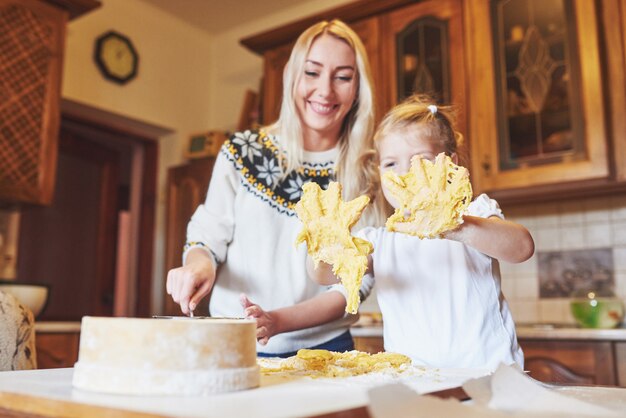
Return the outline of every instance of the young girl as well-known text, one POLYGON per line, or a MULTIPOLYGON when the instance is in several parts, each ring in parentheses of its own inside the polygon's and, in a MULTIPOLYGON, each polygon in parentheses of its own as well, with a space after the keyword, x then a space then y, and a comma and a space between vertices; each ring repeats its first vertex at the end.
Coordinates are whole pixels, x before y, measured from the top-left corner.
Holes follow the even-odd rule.
MULTIPOLYGON (((369 257, 369 270, 375 277, 379 305, 384 318, 384 341, 386 350, 410 356, 415 363, 437 367, 471 367, 495 369, 500 362, 523 364, 523 354, 517 342, 513 319, 501 289, 498 260, 514 263, 526 261, 534 253, 534 243, 528 231, 520 225, 505 220, 497 202, 482 194, 471 203, 461 225, 443 234, 442 239, 422 239, 382 228, 366 227, 356 235, 373 243, 374 251, 369 257)), ((436 106, 422 96, 413 96, 390 111, 383 120, 375 136, 379 158, 381 177, 388 169, 403 175, 410 169, 412 157, 417 156, 430 160, 443 151, 458 165, 457 143, 461 136, 454 129, 450 108, 436 106)), ((321 285, 336 282, 329 265, 322 263, 323 267, 309 272, 321 285)), ((396 202, 383 182, 382 193, 389 204, 397 208, 396 202)))

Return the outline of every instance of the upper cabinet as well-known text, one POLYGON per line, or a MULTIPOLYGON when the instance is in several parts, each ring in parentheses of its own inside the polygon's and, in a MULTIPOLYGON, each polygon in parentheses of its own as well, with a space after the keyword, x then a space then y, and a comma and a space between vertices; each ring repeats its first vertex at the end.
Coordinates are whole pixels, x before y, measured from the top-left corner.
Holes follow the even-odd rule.
POLYGON ((275 92, 293 41, 305 28, 322 19, 340 18, 349 24, 364 40, 374 72, 378 119, 395 104, 414 92, 431 94, 440 102, 458 105, 458 126, 464 137, 475 194, 486 192, 501 201, 513 202, 626 190, 626 84, 623 70, 626 66, 626 4, 621 0, 588 1, 568 0, 462 0, 388 1, 363 0, 242 40, 243 44, 265 56, 264 105, 265 124, 276 119, 281 96, 275 92))
MULTIPOLYGON (((424 93, 433 97, 439 103, 453 103, 464 104, 466 100, 466 88, 464 62, 463 35, 463 13, 461 0, 432 0, 412 4, 391 12, 381 15, 381 39, 383 54, 380 61, 382 77, 378 91, 378 100, 385 112, 393 106, 414 93, 424 93)), ((465 115, 462 111, 458 116, 458 127, 464 136, 468 133, 465 115)))
POLYGON ((608 152, 607 111, 603 91, 600 33, 595 3, 590 1, 556 0, 469 0, 467 22, 474 27, 467 30, 468 76, 471 91, 468 102, 471 125, 472 178, 476 190, 492 192, 505 191, 509 196, 534 194, 528 187, 563 184, 583 181, 609 178, 611 169, 608 152))
POLYGON ((59 128, 61 79, 66 25, 69 19, 99 6, 99 2, 92 0, 0 0, 0 82, 0 203, 23 203, 49 204, 52 199, 55 178, 59 128))

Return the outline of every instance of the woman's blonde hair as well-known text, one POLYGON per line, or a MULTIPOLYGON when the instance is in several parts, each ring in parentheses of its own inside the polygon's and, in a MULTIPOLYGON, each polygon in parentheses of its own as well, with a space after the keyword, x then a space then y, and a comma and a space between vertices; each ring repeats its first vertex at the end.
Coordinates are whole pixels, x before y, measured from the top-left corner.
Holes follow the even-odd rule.
POLYGON ((361 225, 381 225, 386 217, 379 203, 375 201, 378 177, 378 169, 371 157, 375 152, 373 147, 374 113, 374 99, 373 84, 367 54, 362 42, 356 33, 340 20, 319 22, 305 30, 297 39, 283 73, 283 98, 278 120, 266 130, 279 136, 281 153, 279 153, 284 176, 299 168, 303 163, 304 144, 302 127, 296 106, 295 99, 298 83, 304 72, 305 61, 312 44, 316 39, 325 34, 333 36, 347 43, 355 51, 358 89, 353 106, 345 117, 340 133, 339 142, 339 155, 334 167, 336 179, 343 187, 344 199, 349 200, 364 194, 370 196, 372 202, 363 215, 361 225))

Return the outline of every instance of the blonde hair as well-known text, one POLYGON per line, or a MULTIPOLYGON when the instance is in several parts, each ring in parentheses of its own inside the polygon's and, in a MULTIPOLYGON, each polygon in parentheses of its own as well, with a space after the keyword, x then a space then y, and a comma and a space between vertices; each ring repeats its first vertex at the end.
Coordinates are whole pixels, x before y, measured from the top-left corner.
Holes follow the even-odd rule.
POLYGON ((306 58, 313 42, 322 35, 330 35, 347 43, 355 51, 358 88, 354 103, 343 122, 338 143, 339 155, 334 168, 336 179, 343 186, 343 199, 349 200, 364 194, 369 196, 372 202, 363 214, 361 225, 380 225, 384 222, 385 214, 379 203, 375 202, 376 188, 372 181, 378 178, 378 169, 371 157, 375 152, 373 146, 374 114, 374 97, 372 77, 366 52, 362 42, 356 33, 343 22, 337 19, 330 21, 322 21, 306 29, 297 39, 283 73, 283 98, 278 120, 267 128, 268 132, 279 136, 281 140, 279 146, 281 150, 279 156, 284 177, 300 167, 303 161, 304 145, 302 125, 296 107, 295 99, 298 83, 303 74, 306 58))
MULTIPOLYGON (((414 94, 390 110, 380 123, 374 136, 374 142, 377 150, 379 150, 380 142, 392 132, 412 126, 419 125, 424 128, 429 140, 440 144, 448 155, 456 153, 462 166, 465 159, 464 155, 459 151, 463 143, 463 137, 461 133, 455 130, 456 117, 455 110, 452 106, 438 106, 432 97, 422 94, 414 94)), ((383 206, 386 213, 391 213, 394 209, 386 202, 380 185, 380 178, 376 184, 377 188, 375 200, 384 201, 383 206)), ((377 151, 375 158, 375 166, 379 166, 379 156, 377 151)))
POLYGON ((447 154, 458 153, 463 141, 463 135, 455 129, 456 115, 453 107, 436 105, 435 101, 429 96, 422 94, 414 94, 390 110, 385 116, 379 125, 374 137, 374 141, 378 149, 380 141, 394 131, 418 124, 424 128, 429 140, 442 146, 447 154))

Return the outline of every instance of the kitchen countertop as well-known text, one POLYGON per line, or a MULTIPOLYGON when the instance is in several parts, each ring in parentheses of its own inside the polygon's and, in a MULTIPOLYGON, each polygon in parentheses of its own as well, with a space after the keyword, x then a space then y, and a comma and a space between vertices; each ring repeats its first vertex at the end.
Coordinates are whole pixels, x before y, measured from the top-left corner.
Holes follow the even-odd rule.
MULTIPOLYGON (((577 328, 573 326, 546 324, 519 324, 516 328, 518 339, 532 339, 579 340, 599 340, 626 341, 626 328, 604 329, 599 329, 577 328)), ((353 337, 383 337, 382 323, 364 326, 352 326, 351 333, 353 337)))
POLYGON ((417 374, 396 378, 380 374, 331 379, 287 378, 279 376, 261 376, 260 388, 203 397, 131 396, 102 394, 73 389, 71 384, 73 372, 71 368, 42 370, 10 371, 0 373, 0 416, 5 410, 23 413, 11 416, 21 417, 50 416, 80 417, 87 416, 117 418, 149 418, 173 417, 192 418, 230 417, 285 418, 310 417, 327 414, 323 417, 350 418, 366 417, 365 408, 369 402, 368 390, 373 387, 400 381, 420 393, 427 393, 459 386, 468 379, 485 375, 486 369, 425 369, 417 374))
POLYGON ((80 331, 81 323, 78 321, 35 321, 35 332, 46 333, 79 333, 80 331))
MULTIPOLYGON (((545 339, 570 340, 574 339, 589 340, 599 340, 626 341, 626 328, 602 329, 598 329, 578 328, 574 326, 559 324, 519 324, 516 328, 518 338, 523 339, 545 339)), ((65 333, 80 332, 80 322, 71 322, 42 321, 34 323, 36 332, 47 333, 65 333)), ((367 325, 356 325, 351 328, 352 337, 383 337, 382 323, 367 325)))

